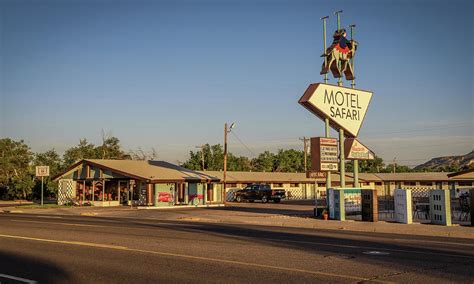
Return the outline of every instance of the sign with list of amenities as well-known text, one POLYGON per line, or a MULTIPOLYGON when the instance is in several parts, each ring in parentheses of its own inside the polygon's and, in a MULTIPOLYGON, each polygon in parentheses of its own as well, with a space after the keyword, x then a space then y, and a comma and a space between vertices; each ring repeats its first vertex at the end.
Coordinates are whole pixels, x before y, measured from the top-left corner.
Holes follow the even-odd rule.
POLYGON ((337 139, 333 138, 317 137, 311 137, 311 163, 312 167, 311 170, 318 172, 337 171, 338 169, 338 143, 337 139))

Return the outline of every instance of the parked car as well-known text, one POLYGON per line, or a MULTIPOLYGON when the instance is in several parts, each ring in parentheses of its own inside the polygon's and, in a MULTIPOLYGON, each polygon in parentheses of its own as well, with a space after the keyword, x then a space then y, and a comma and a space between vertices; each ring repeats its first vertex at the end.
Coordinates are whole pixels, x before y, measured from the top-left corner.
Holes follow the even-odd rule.
POLYGON ((241 202, 245 200, 252 202, 256 200, 260 200, 264 203, 266 203, 270 200, 278 204, 282 199, 286 198, 285 190, 272 190, 268 184, 251 184, 244 188, 235 192, 235 196, 234 200, 237 202, 241 202))

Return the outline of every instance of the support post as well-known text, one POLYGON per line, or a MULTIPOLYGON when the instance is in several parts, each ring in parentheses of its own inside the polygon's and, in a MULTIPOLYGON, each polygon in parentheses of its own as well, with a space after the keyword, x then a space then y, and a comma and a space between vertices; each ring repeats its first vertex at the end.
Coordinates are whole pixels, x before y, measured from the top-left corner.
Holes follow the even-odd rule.
MULTIPOLYGON (((359 161, 357 160, 353 160, 353 179, 354 177, 353 187, 358 188, 359 186, 359 161)), ((349 63, 352 65, 352 69, 354 76, 354 78, 351 83, 351 88, 355 89, 355 77, 354 60, 354 56, 349 63)), ((350 25, 351 40, 353 40, 354 32, 355 25, 353 24, 350 25)))
POLYGON ((43 186, 44 178, 42 175, 41 180, 41 206, 43 206, 43 186))
POLYGON ((359 178, 359 160, 353 160, 353 179, 354 179, 353 183, 353 187, 356 188, 360 187, 359 178))
POLYGON ((344 131, 342 128, 339 130, 340 156, 340 187, 342 188, 346 187, 345 178, 345 162, 344 143, 344 131))
MULTIPOLYGON (((321 18, 322 21, 323 19, 323 39, 324 47, 323 54, 326 54, 327 46, 327 30, 326 21, 330 17, 326 16, 321 18)), ((331 188, 331 172, 327 172, 326 179, 326 196, 328 196, 329 188, 331 188)), ((328 138, 330 137, 330 128, 329 119, 325 117, 325 137, 328 138)), ((325 74, 324 75, 324 83, 327 84, 328 82, 328 77, 327 73, 325 74)), ((317 183, 315 180, 315 192, 317 192, 317 183)), ((328 57, 324 56, 325 64, 326 66, 327 62, 327 58, 328 57)), ((317 213, 317 209, 316 207, 316 211, 317 213)))
MULTIPOLYGON (((337 15, 337 30, 339 31, 341 27, 340 26, 340 15, 343 11, 341 10, 336 12, 335 13, 336 17, 337 15)), ((338 78, 338 86, 343 86, 342 75, 341 73, 341 77, 338 78)), ((341 63, 339 61, 339 65, 338 68, 340 71, 341 67, 341 63)))

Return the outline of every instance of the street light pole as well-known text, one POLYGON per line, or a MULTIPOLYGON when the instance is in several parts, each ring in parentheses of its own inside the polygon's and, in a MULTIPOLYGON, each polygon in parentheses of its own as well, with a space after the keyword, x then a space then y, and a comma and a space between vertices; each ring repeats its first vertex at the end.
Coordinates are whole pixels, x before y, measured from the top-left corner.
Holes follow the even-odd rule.
POLYGON ((225 123, 224 128, 224 167, 223 182, 223 186, 224 186, 222 195, 224 205, 226 202, 226 193, 227 173, 227 157, 228 153, 227 146, 227 134, 231 132, 231 131, 235 126, 235 122, 232 122, 229 128, 227 123, 225 123))
POLYGON ((226 182, 227 160, 227 141, 228 125, 229 124, 225 123, 224 128, 224 161, 223 183, 222 200, 225 205, 226 202, 226 182))

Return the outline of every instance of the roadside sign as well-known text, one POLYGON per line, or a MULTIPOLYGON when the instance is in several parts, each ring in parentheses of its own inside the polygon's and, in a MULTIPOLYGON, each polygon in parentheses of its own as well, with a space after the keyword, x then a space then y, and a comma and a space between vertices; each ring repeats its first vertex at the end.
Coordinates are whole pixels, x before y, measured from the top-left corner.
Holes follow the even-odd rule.
POLYGON ((345 139, 344 143, 345 153, 345 158, 349 160, 371 160, 375 159, 375 157, 374 153, 359 141, 357 139, 353 138, 347 138, 349 139, 345 139))
POLYGON ((50 175, 49 170, 49 166, 36 166, 36 176, 39 177, 45 177, 50 175))
POLYGON ((338 143, 336 138, 312 137, 311 140, 311 160, 312 162, 311 167, 311 171, 319 172, 328 171, 338 171, 338 143))
POLYGON ((322 178, 326 178, 327 174, 326 172, 314 171, 309 170, 309 171, 306 172, 306 177, 309 178, 315 178, 313 179, 322 178))
POLYGON ((328 118, 332 127, 337 130, 344 129, 348 137, 357 137, 373 94, 372 92, 336 86, 327 84, 318 83, 316 84, 311 84, 300 99, 299 103, 322 120, 328 118))

